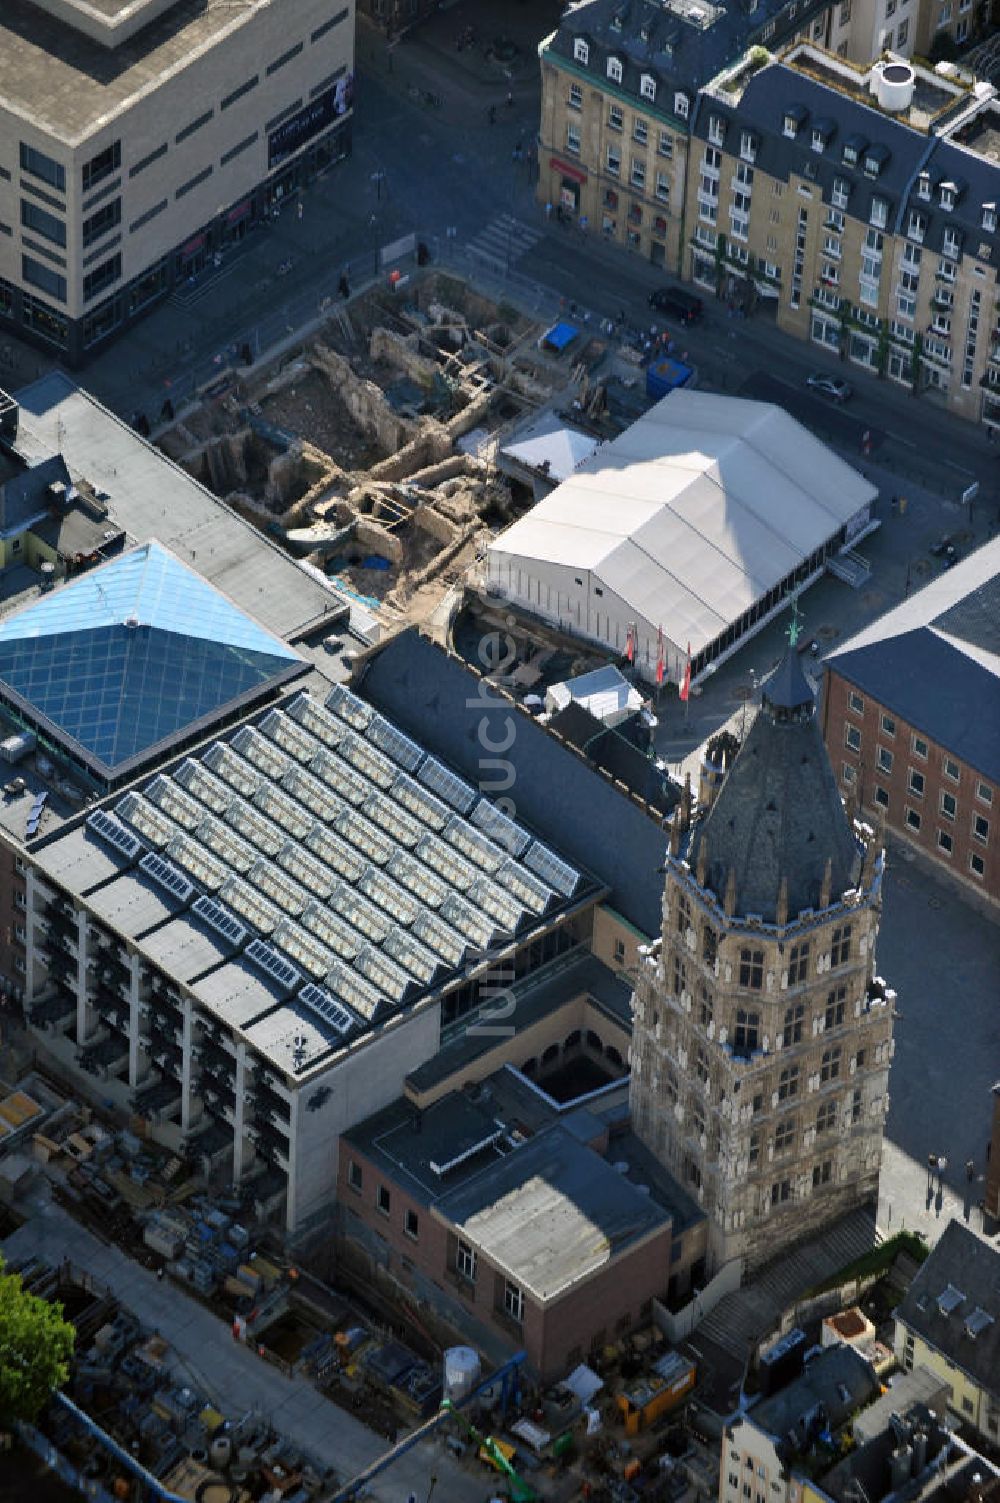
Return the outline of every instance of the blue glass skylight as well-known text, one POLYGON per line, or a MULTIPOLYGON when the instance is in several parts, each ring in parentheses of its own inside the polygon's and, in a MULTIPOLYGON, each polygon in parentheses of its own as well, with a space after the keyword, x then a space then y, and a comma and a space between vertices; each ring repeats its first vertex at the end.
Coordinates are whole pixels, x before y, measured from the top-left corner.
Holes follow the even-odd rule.
POLYGON ((267 632, 155 541, 63 586, 0 623, 0 696, 9 696, 20 709, 106 779, 147 758, 153 750, 307 667, 285 642, 267 632))

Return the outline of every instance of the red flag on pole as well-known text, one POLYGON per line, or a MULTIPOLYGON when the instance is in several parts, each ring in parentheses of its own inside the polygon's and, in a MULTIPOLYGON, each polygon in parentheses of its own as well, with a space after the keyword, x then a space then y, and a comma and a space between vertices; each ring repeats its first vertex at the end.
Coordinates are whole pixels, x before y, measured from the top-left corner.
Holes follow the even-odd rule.
POLYGON ((658 627, 657 640, 656 680, 658 685, 662 685, 665 676, 664 645, 663 630, 662 625, 658 627))
POLYGON ((687 702, 689 698, 691 677, 691 666, 690 643, 688 643, 686 664, 683 679, 679 691, 679 697, 682 701, 687 702))
POLYGON ((658 657, 656 667, 656 680, 658 687, 663 685, 665 669, 662 655, 658 657))
POLYGON ((627 629, 626 644, 626 656, 629 663, 634 662, 634 627, 630 623, 627 629))

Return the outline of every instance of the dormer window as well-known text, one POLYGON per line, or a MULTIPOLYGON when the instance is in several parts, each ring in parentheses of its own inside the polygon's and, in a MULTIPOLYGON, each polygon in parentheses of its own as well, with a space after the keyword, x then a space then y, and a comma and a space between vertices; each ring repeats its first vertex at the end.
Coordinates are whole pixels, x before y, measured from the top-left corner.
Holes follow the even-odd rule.
POLYGON ((824 150, 825 144, 825 140, 823 134, 820 130, 813 129, 811 139, 811 147, 814 152, 820 153, 824 150))
POLYGON ((615 13, 612 18, 611 23, 612 29, 619 32, 622 30, 623 23, 621 13, 615 13))
POLYGON ((987 203, 982 206, 982 228, 988 232, 995 232, 997 227, 997 206, 993 203, 987 203))
POLYGON ((640 86, 640 93, 643 98, 654 101, 656 97, 657 85, 656 80, 651 74, 645 73, 641 75, 640 86))
POLYGON ((589 60, 589 44, 584 40, 579 37, 574 40, 574 60, 586 66, 589 60))
POLYGON ((845 164, 852 165, 856 165, 858 158, 857 148, 849 144, 845 144, 843 151, 843 160, 845 164))
POLYGON ((868 140, 858 135, 853 135, 844 142, 843 151, 843 160, 845 164, 855 166, 862 160, 868 149, 868 140))
POLYGON ((929 201, 931 196, 931 184, 929 172, 923 171, 918 175, 917 194, 918 198, 925 201, 929 201))
POLYGON ((740 155, 742 159, 751 163, 755 161, 757 144, 756 139, 751 132, 746 131, 742 131, 741 136, 740 155))
POLYGON ((688 96, 682 92, 678 91, 674 97, 674 112, 679 118, 687 120, 690 106, 688 96))
POLYGON ((799 127, 799 123, 795 116, 786 114, 783 121, 783 134, 787 137, 793 139, 796 137, 799 127))
POLYGON ((643 23, 640 27, 639 32, 639 38, 644 44, 648 44, 650 37, 650 31, 647 23, 643 23))
POLYGON ((871 177, 877 177, 881 169, 881 164, 877 158, 870 155, 865 159, 864 168, 865 174, 871 177))
POLYGON ((609 57, 607 63, 607 75, 610 80, 615 83, 622 83, 623 69, 622 62, 617 57, 609 57))
POLYGON ((948 211, 954 210, 956 192, 955 185, 951 183, 942 183, 939 189, 941 208, 948 211))
POLYGON ((721 117, 713 115, 709 120, 708 138, 712 144, 720 147, 724 144, 725 132, 725 122, 721 117))

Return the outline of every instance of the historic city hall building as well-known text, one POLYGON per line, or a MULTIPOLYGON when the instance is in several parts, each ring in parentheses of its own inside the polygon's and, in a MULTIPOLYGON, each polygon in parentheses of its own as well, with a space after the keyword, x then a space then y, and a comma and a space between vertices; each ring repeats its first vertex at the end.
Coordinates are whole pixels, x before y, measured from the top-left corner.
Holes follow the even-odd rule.
POLYGON ((709 1219, 708 1272, 738 1257, 750 1268, 876 1198, 893 1042, 893 993, 875 973, 875 947, 881 903, 883 855, 877 832, 849 819, 839 795, 815 715, 813 694, 792 651, 765 686, 759 714, 717 793, 721 770, 709 769, 702 787, 702 813, 684 833, 676 822, 666 865, 662 936, 640 962, 634 1006, 631 1101, 636 1132, 703 1206, 709 1219))

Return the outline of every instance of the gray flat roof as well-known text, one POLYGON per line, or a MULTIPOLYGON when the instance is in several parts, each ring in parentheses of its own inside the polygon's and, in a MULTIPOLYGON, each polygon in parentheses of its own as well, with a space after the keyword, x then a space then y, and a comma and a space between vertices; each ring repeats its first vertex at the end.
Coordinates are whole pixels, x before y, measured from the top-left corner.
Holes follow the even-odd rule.
POLYGON ((90 906, 95 914, 123 935, 132 938, 151 930, 174 916, 178 906, 149 882, 137 880, 134 875, 125 875, 94 892, 89 899, 90 906))
MULTIPOLYGON (((328 621, 332 625, 343 612, 343 600, 257 530, 62 373, 54 372, 16 394, 22 409, 18 448, 35 460, 60 452, 71 470, 109 494, 109 516, 140 544, 158 540, 265 628, 289 642, 328 621)), ((3 67, 3 47, 0 39, 0 72, 3 67)))
POLYGON ((149 959, 184 985, 223 961, 231 954, 231 948, 220 938, 193 922, 189 914, 183 913, 144 937, 142 947, 149 959))
POLYGON ((0 102, 72 147, 100 127, 142 93, 157 86, 169 74, 195 62, 204 51, 218 44, 226 34, 245 26, 269 0, 243 0, 239 6, 207 4, 202 0, 182 0, 111 51, 114 36, 132 27, 121 14, 121 0, 100 0, 89 20, 78 5, 66 5, 67 20, 47 14, 30 0, 4 0, 0 22, 0 102), (80 28, 86 19, 92 35, 87 36, 80 28))
POLYGON ((591 1150, 556 1125, 512 1151, 473 1180, 437 1201, 436 1213, 537 1301, 547 1302, 606 1265, 634 1244, 671 1224, 667 1212, 591 1150))
MULTIPOLYGON (((568 962, 564 958, 512 985, 509 992, 514 1001, 514 1010, 504 1021, 518 1033, 579 996, 586 995, 631 1033, 631 986, 582 946, 568 962)), ((406 1084, 418 1093, 429 1090, 495 1047, 496 1038, 466 1029, 447 1044, 432 1058, 408 1075, 406 1084)))
POLYGON ((196 981, 192 987, 193 994, 216 1016, 235 1028, 244 1028, 264 1014, 280 1006, 282 999, 280 992, 273 990, 266 980, 241 961, 232 961, 196 981))

